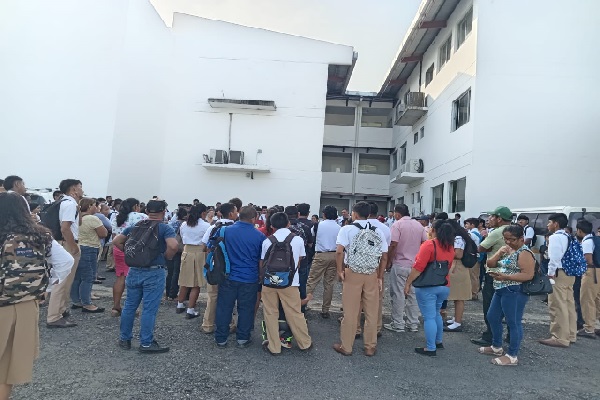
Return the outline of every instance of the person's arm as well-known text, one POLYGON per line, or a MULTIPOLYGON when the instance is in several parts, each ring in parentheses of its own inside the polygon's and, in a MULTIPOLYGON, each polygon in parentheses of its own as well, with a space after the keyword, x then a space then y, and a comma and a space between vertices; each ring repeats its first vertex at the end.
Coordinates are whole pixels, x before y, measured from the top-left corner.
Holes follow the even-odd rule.
MULTIPOLYGON (((478 248, 478 252, 481 253, 489 253, 491 249, 491 247, 489 248, 487 248, 481 245, 479 245, 478 248)), ((483 245, 483 242, 482 243, 483 245)))
POLYGON ((381 257, 377 275, 378 279, 379 291, 383 291, 383 279, 388 263, 388 254, 387 252, 383 252, 381 257))
POLYGON ((344 268, 344 246, 338 244, 336 250, 336 260, 337 272, 339 277, 341 281, 344 281, 345 277, 344 268))
POLYGON ((265 270, 264 264, 264 260, 262 258, 259 262, 259 281, 261 284, 264 280, 265 270))
POLYGON ((392 241, 390 244, 387 255, 386 256, 386 271, 390 271, 392 266, 396 251, 398 243, 397 241, 392 241))
POLYGON ((497 281, 504 281, 508 280, 518 282, 525 282, 529 281, 533 279, 535 268, 535 260, 534 255, 528 252, 524 251, 519 254, 517 259, 517 263, 521 272, 515 274, 509 275, 501 273, 490 273, 490 277, 491 276, 497 281), (523 254, 528 253, 525 255, 523 254))
POLYGON ((75 256, 79 253, 79 249, 76 242, 73 234, 71 230, 71 224, 74 222, 68 221, 62 221, 61 224, 61 233, 66 245, 66 249, 71 255, 75 256))
POLYGON ((114 237, 113 242, 112 242, 114 247, 118 248, 119 250, 124 251, 124 245, 128 237, 122 234, 118 234, 118 235, 114 237))
POLYGON ((167 260, 171 260, 178 251, 179 250, 179 246, 177 241, 176 238, 172 237, 171 238, 167 238, 165 239, 166 243, 166 250, 164 255, 167 260))
POLYGON ((593 254, 591 253, 587 253, 589 254, 584 254, 585 260, 586 258, 586 263, 588 268, 593 268, 594 266, 593 258, 593 254))
POLYGON ((454 248, 454 259, 460 260, 461 259, 462 259, 464 253, 464 249, 460 248, 454 248))
POLYGON ((50 252, 47 261, 51 266, 51 271, 50 284, 59 283, 66 279, 70 272, 74 264, 74 260, 73 256, 58 243, 54 240, 52 240, 50 252))
MULTIPOLYGON (((563 248, 561 244, 561 240, 563 235, 554 234, 549 238, 548 251, 549 258, 548 271, 548 276, 555 277, 558 269, 562 267, 562 258, 564 254, 563 248)), ((567 237, 563 238, 568 241, 567 237)))
POLYGON ((535 232, 532 227, 528 227, 525 232, 524 239, 524 241, 525 245, 530 246, 534 235, 535 235, 535 232))
POLYGON ((108 236, 108 230, 102 225, 96 228, 95 229, 96 233, 100 239, 105 238, 108 236))
POLYGON ((489 257, 488 258, 486 264, 487 268, 496 268, 498 263, 500 259, 502 259, 504 255, 508 254, 510 252, 510 248, 508 246, 504 246, 498 250, 493 256, 489 257))
POLYGON ((404 294, 407 295, 411 292, 411 287, 414 280, 420 276, 427 266, 430 259, 433 259, 434 249, 433 244, 430 245, 431 242, 426 242, 422 244, 416 257, 415 262, 407 279, 404 290, 404 294))

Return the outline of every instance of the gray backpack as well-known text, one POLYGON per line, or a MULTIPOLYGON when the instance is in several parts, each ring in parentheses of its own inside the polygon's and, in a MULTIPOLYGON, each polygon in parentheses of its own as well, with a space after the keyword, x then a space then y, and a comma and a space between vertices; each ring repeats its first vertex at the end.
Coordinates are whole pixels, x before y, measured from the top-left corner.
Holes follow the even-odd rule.
POLYGON ((376 228, 367 223, 365 227, 357 223, 352 224, 360 230, 353 238, 347 250, 348 256, 347 262, 348 266, 353 272, 363 274, 372 274, 378 268, 381 257, 383 253, 382 248, 383 243, 381 237, 376 233, 376 228))

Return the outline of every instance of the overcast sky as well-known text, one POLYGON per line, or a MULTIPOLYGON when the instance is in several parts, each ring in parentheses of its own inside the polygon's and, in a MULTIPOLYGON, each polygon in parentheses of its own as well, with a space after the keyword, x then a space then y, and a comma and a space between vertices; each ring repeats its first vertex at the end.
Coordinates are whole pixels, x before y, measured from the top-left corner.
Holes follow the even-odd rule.
POLYGON ((169 3, 177 11, 181 11, 207 18, 222 20, 239 24, 318 39, 353 46, 359 55, 348 90, 378 92, 421 1, 417 0, 227 0, 154 0, 155 3, 169 3))

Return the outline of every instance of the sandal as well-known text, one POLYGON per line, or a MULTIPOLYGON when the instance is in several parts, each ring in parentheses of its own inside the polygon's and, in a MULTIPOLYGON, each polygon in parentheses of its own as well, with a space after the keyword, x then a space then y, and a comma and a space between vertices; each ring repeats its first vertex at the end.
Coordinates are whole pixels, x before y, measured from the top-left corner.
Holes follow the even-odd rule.
POLYGON ((114 317, 119 317, 121 315, 122 309, 118 308, 112 308, 111 312, 111 316, 114 317))
POLYGON ((496 358, 492 359, 491 362, 493 365, 502 366, 517 366, 518 364, 518 360, 516 357, 512 357, 508 355, 503 355, 503 356, 496 358))
POLYGON ((501 347, 500 350, 494 350, 491 345, 487 347, 480 347, 477 351, 481 354, 487 355, 502 356, 504 355, 504 351, 501 347))

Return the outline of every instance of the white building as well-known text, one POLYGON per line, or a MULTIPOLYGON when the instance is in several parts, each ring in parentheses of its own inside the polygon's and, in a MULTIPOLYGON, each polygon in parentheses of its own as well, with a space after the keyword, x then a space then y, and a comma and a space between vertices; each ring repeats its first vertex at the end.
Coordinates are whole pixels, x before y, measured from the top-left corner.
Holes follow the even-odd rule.
POLYGON ((600 28, 594 18, 599 10, 597 2, 581 0, 569 3, 568 7, 561 3, 544 1, 424 0, 405 38, 380 91, 371 98, 365 95, 361 107, 354 108, 351 98, 347 105, 358 115, 368 110, 378 116, 378 128, 373 128, 360 119, 341 121, 329 114, 350 113, 334 107, 335 97, 330 96, 325 129, 322 195, 321 206, 331 202, 340 207, 348 207, 352 201, 375 195, 382 200, 387 196, 389 207, 403 201, 414 214, 436 211, 459 212, 465 217, 503 205, 515 208, 562 205, 597 206, 600 199, 600 164, 598 160, 600 115, 593 100, 600 85, 600 78, 596 70, 600 62, 600 52, 594 51, 600 28), (342 152, 373 154, 367 142, 383 156, 390 148, 391 156, 388 165, 382 157, 378 167, 368 166, 380 175, 368 175, 368 182, 357 186, 349 172, 358 169, 356 182, 366 178, 355 155, 351 166, 327 168, 332 146, 342 146, 342 152), (385 117, 380 108, 389 106, 384 100, 392 102, 394 109, 385 117), (390 166, 389 185, 383 180, 386 165, 390 166), (350 135, 353 128, 359 132, 358 145, 350 135), (342 196, 333 196, 335 185, 339 185, 342 196))
POLYGON ((318 205, 321 181, 321 158, 327 89, 344 93, 348 81, 339 81, 338 76, 348 76, 356 57, 351 47, 200 18, 161 10, 163 20, 147 0, 104 0, 99 2, 12 0, 0 3, 0 135, 4 150, 0 162, 0 175, 19 174, 32 187, 56 186, 64 178, 82 179, 86 193, 94 196, 137 197, 144 201, 157 194, 173 204, 198 198, 210 205, 236 196, 255 204, 291 204, 302 201, 318 205), (245 156, 242 165, 207 163, 203 155, 211 156, 211 149, 242 151, 245 156))

